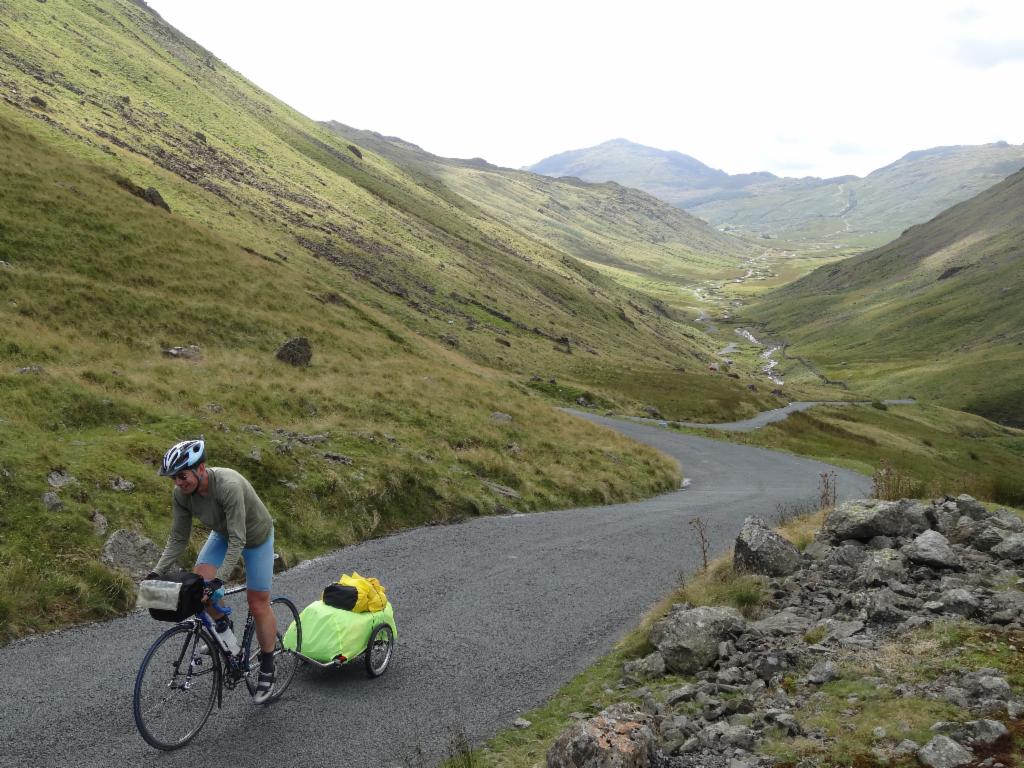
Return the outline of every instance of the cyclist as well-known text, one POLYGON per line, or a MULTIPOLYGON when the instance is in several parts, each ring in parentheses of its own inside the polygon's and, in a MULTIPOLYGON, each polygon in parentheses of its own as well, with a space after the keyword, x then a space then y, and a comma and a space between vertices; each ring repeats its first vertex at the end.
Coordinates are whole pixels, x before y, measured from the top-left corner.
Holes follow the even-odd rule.
MULTIPOLYGON (((149 578, 161 576, 172 567, 184 551, 189 540, 194 516, 210 528, 211 532, 197 559, 194 571, 207 581, 211 590, 218 590, 229 577, 241 554, 245 564, 248 606, 254 619, 260 650, 260 669, 254 702, 261 704, 270 699, 274 683, 274 649, 276 638, 276 624, 270 605, 270 594, 273 570, 274 525, 271 516, 248 480, 234 469, 206 466, 205 443, 200 439, 178 442, 165 453, 159 475, 173 478, 171 530, 164 550, 149 578)), ((211 602, 207 612, 216 620, 224 616, 211 602)))

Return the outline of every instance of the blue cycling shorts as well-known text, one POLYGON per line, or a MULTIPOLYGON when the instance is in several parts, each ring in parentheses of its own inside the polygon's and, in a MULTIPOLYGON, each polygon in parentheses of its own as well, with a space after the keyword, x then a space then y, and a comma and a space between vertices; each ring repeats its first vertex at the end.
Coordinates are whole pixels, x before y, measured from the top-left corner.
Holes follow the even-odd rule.
MULTIPOLYGON (((274 555, 273 545, 274 541, 274 533, 273 528, 266 539, 260 546, 242 549, 242 557, 245 565, 247 590, 270 591, 272 582, 274 555)), ((197 559, 197 564, 209 564, 219 569, 223 562, 228 548, 228 539, 214 530, 210 534, 197 559)))

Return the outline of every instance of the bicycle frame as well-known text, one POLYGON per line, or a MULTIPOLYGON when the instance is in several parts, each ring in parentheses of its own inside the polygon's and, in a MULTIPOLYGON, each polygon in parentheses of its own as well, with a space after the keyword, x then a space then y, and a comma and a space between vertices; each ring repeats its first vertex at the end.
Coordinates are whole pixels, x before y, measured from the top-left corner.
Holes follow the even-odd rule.
MULTIPOLYGON (((224 665, 223 673, 220 677, 221 682, 217 692, 217 703, 218 709, 222 708, 223 688, 234 689, 250 669, 250 649, 256 633, 251 629, 254 623, 253 615, 249 612, 241 635, 240 647, 237 654, 232 655, 219 643, 214 621, 204 608, 198 612, 195 616, 181 623, 192 623, 195 627, 197 621, 208 633, 214 640, 214 644, 220 655, 220 663, 224 665)), ((225 590, 223 597, 245 592, 247 588, 244 585, 225 590)))

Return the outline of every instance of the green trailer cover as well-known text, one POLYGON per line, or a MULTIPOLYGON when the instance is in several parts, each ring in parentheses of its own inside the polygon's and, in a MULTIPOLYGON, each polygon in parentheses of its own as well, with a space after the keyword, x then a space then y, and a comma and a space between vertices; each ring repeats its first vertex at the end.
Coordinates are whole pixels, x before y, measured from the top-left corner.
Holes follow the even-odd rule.
POLYGON ((299 651, 302 655, 327 664, 341 654, 347 659, 355 658, 366 649, 372 629, 380 624, 389 624, 397 640, 397 633, 392 605, 389 601, 382 612, 355 612, 334 608, 319 600, 312 603, 301 612, 302 641, 300 649, 296 649, 296 634, 294 621, 289 627, 283 639, 283 644, 286 649, 299 651))

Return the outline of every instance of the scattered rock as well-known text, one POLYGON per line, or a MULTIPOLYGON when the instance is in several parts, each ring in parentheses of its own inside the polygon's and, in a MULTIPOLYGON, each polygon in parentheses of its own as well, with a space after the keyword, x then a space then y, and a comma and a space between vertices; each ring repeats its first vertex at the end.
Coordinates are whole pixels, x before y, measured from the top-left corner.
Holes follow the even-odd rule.
POLYGON ((903 552, 911 562, 942 568, 956 568, 960 566, 959 560, 950 546, 948 539, 938 531, 929 530, 920 534, 909 544, 904 547, 903 552))
POLYGON ((110 567, 126 571, 134 579, 138 579, 144 576, 149 572, 161 553, 153 542, 136 531, 125 529, 119 529, 111 534, 104 545, 100 556, 101 562, 110 567))
POLYGON ((187 346, 178 346, 167 348, 162 350, 164 355, 169 357, 192 360, 199 360, 202 356, 202 351, 200 347, 196 345, 191 345, 187 346))
POLYGON ((55 469, 48 474, 47 479, 47 483, 52 487, 58 489, 72 483, 76 482, 76 478, 72 476, 63 469, 55 469))
POLYGON ((116 491, 123 492, 130 492, 134 490, 136 486, 135 483, 120 476, 116 476, 111 482, 111 488, 116 491))
POLYGON ((636 680, 644 680, 658 678, 664 676, 666 669, 665 661, 659 652, 656 651, 641 659, 628 661, 624 664, 623 672, 626 677, 636 680))
POLYGON ((168 212, 171 211, 170 207, 162 197, 158 190, 152 187, 149 187, 144 190, 142 198, 152 205, 163 209, 168 212))
POLYGON ((309 340, 305 337, 293 337, 288 339, 280 345, 275 354, 276 358, 281 361, 296 367, 304 367, 309 365, 312 357, 312 350, 309 340))
POLYGON ((839 676, 838 669, 834 662, 827 660, 817 664, 808 672, 807 679, 808 682, 816 685, 821 685, 835 679, 839 676))
POLYGON ((326 452, 322 455, 329 461, 346 465, 353 465, 353 459, 347 456, 341 454, 330 452, 326 452))
POLYGON ((97 510, 93 510, 90 519, 93 523, 94 533, 99 536, 103 536, 106 534, 109 524, 107 518, 97 510))
POLYGON ((486 487, 495 493, 504 497, 514 499, 518 499, 522 496, 514 489, 486 479, 479 478, 479 481, 486 487))

